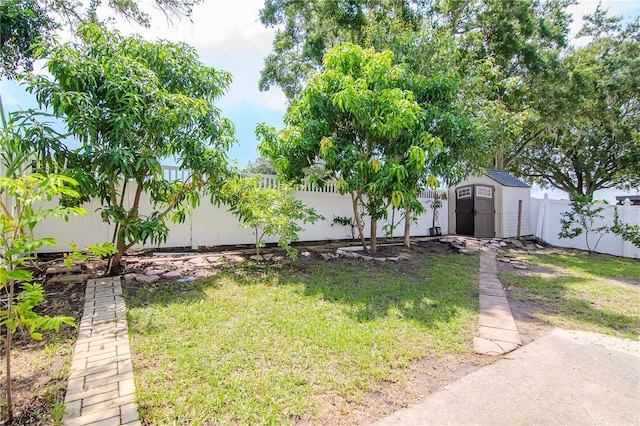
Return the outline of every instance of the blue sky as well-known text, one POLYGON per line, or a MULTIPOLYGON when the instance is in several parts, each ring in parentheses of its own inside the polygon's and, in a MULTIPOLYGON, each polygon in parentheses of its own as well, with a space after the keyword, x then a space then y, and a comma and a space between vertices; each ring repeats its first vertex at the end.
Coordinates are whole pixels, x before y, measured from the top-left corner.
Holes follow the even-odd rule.
MULTIPOLYGON (((195 7, 192 22, 184 20, 169 26, 161 13, 156 13, 150 29, 145 29, 124 23, 117 24, 117 28, 126 33, 136 32, 151 40, 160 38, 186 42, 197 49, 204 64, 228 71, 233 75, 233 83, 229 91, 218 103, 224 115, 235 123, 238 143, 230 152, 230 157, 235 158, 241 167, 257 157, 256 142, 253 132, 257 123, 262 122, 281 128, 286 105, 285 97, 277 87, 265 93, 258 91, 258 81, 264 58, 269 54, 275 30, 263 28, 259 21, 258 14, 264 0, 245 0, 225 1, 205 0, 203 4, 195 7)), ((22 108, 37 107, 35 100, 18 85, 12 82, 2 81, 0 89, 6 111, 13 111, 22 108)), ((628 17, 640 15, 640 0, 603 0, 603 6, 608 7, 611 13, 628 17)), ((577 5, 571 7, 576 22, 586 13, 591 13, 597 6, 598 0, 583 0, 577 5)), ((574 31, 579 30, 579 23, 574 22, 574 31)))

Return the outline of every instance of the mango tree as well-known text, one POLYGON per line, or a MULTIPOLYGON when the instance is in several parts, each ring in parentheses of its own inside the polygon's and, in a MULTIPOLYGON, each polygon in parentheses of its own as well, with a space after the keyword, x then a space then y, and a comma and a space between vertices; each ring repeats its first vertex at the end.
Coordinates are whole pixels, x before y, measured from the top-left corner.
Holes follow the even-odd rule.
POLYGON ((439 144, 439 139, 420 126, 424 112, 409 89, 408 74, 405 67, 393 63, 393 54, 388 51, 380 53, 347 43, 337 46, 324 56, 324 71, 309 78, 304 89, 291 105, 285 116, 286 128, 278 133, 272 128, 259 126, 256 133, 262 139, 259 148, 262 154, 271 158, 277 171, 286 179, 299 180, 304 176, 303 170, 320 159, 324 166, 322 179, 336 179, 339 193, 350 193, 356 225, 365 251, 364 226, 358 210, 363 207, 371 221, 370 253, 377 251, 377 225, 379 220, 386 217, 389 206, 397 208, 404 205, 414 185, 410 182, 426 164, 426 153, 439 144))
POLYGON ((213 201, 217 201, 219 190, 227 173, 227 150, 234 141, 234 126, 229 120, 222 118, 215 102, 229 86, 231 77, 229 73, 205 66, 199 60, 195 49, 183 43, 149 42, 137 37, 126 37, 92 24, 84 24, 77 31, 77 41, 58 45, 44 46, 52 79, 42 76, 30 76, 28 89, 35 93, 39 102, 52 109, 55 115, 62 118, 70 131, 81 143, 81 147, 67 157, 67 172, 79 182, 83 201, 95 196, 102 204, 101 214, 104 221, 114 225, 113 239, 118 250, 112 260, 110 272, 115 273, 126 250, 140 242, 160 243, 166 240, 168 231, 166 220, 184 221, 188 210, 199 203, 201 193, 209 193, 213 201), (170 181, 163 174, 160 161, 172 157, 180 167, 188 172, 183 179, 170 181), (150 197, 152 211, 145 215, 140 212, 140 201, 144 192, 150 197))

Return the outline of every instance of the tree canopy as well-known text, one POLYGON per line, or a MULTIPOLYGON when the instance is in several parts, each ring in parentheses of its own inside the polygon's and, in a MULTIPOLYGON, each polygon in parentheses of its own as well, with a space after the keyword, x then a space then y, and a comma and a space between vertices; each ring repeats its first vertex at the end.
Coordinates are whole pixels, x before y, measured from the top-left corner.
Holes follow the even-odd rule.
POLYGON ((260 19, 264 26, 277 28, 272 53, 266 57, 259 84, 261 90, 268 90, 271 85, 280 86, 291 101, 303 87, 303 83, 313 72, 321 69, 323 58, 327 51, 341 43, 348 42, 364 46, 369 28, 373 25, 387 27, 394 21, 399 21, 410 27, 418 28, 422 19, 416 6, 424 2, 420 0, 410 1, 374 0, 311 0, 302 2, 289 0, 265 0, 264 6, 260 13, 260 19))
POLYGON ((555 94, 567 105, 564 113, 556 115, 556 123, 549 123, 539 140, 527 147, 512 168, 519 175, 542 186, 553 186, 571 193, 591 196, 596 190, 612 187, 623 188, 640 184, 640 84, 640 21, 636 19, 623 27, 619 19, 609 17, 599 8, 594 14, 587 16, 587 23, 580 35, 591 37, 591 41, 585 46, 568 50, 561 63, 565 79, 556 81, 555 94))
POLYGON ((188 45, 165 42, 149 42, 136 37, 124 37, 93 24, 83 24, 77 32, 77 42, 51 45, 48 50, 48 69, 54 79, 41 76, 30 76, 28 89, 34 93, 41 104, 52 108, 54 114, 63 119, 68 129, 82 144, 81 148, 69 154, 65 171, 79 181, 84 197, 97 197, 103 204, 102 216, 105 221, 115 224, 115 242, 118 249, 114 266, 126 250, 139 241, 161 242, 166 237, 167 229, 164 222, 169 214, 176 220, 184 220, 187 209, 198 203, 200 189, 209 193, 216 202, 228 168, 226 152, 234 140, 234 126, 229 120, 223 118, 214 103, 225 92, 231 81, 231 74, 202 65, 195 50, 188 45), (169 181, 163 176, 160 161, 172 157, 187 174, 181 180, 169 181), (142 192, 148 193, 155 208, 145 216, 138 209, 142 192), (129 180, 135 182, 131 207, 124 205, 129 180))
POLYGON ((400 207, 415 206, 415 180, 421 178, 427 159, 427 153, 436 153, 442 145, 441 140, 429 132, 422 121, 426 114, 411 90, 413 76, 406 67, 392 63, 394 54, 389 51, 380 53, 347 43, 331 49, 324 57, 324 71, 311 77, 298 97, 294 100, 285 117, 286 128, 279 132, 263 126, 257 130, 262 139, 259 147, 263 155, 272 158, 276 170, 287 179, 301 180, 305 169, 320 159, 324 165, 322 178, 336 178, 338 191, 351 194, 356 223, 363 237, 363 225, 358 211, 361 207, 371 219, 371 253, 376 251, 377 220, 386 217, 388 206, 400 207))
MULTIPOLYGON (((93 0, 84 3, 73 0, 3 0, 0 4, 0 77, 15 79, 18 72, 31 71, 35 53, 34 46, 38 43, 51 39, 57 30, 67 25, 73 33, 81 22, 106 23, 113 22, 116 16, 149 28, 151 18, 137 0, 93 0), (107 15, 107 19, 101 19, 100 15, 107 15)), ((202 0, 155 0, 155 6, 169 18, 177 18, 190 17, 194 6, 202 2, 202 0)))

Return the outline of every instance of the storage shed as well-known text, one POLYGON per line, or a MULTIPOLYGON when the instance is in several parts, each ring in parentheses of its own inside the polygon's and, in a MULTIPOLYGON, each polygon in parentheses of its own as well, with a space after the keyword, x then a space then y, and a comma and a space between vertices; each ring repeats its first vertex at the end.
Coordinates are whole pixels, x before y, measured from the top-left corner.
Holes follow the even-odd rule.
POLYGON ((520 216, 520 236, 531 234, 530 225, 530 186, 505 172, 486 168, 485 174, 467 179, 454 188, 449 188, 449 233, 474 236, 480 238, 512 238, 518 236, 518 225, 520 216))

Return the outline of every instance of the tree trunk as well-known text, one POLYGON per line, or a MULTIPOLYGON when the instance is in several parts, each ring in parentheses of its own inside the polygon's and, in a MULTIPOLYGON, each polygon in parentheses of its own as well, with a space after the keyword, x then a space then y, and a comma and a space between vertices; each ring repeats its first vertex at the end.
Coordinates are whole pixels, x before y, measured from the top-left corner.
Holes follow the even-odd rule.
POLYGON ((118 241, 116 245, 117 251, 115 255, 111 259, 110 267, 107 272, 107 275, 110 276, 118 275, 122 270, 120 263, 124 254, 127 248, 122 241, 118 241))
POLYGON ((358 230, 362 246, 364 251, 367 251, 363 227, 360 217, 358 214, 357 196, 351 191, 352 204, 354 215, 354 219, 356 223, 358 230))
POLYGON ((407 206, 405 213, 404 235, 404 245, 405 247, 410 248, 411 244, 410 240, 411 222, 411 208, 407 206))
MULTIPOLYGON (((8 327, 6 328, 5 348, 6 366, 6 392, 7 414, 7 418, 9 422, 13 422, 12 392, 11 365, 12 334, 8 327)), ((13 320, 13 310, 14 286, 15 284, 13 280, 9 280, 9 291, 7 309, 8 322, 13 320)))
POLYGON ((375 219, 371 219, 371 226, 370 247, 370 254, 376 254, 377 250, 377 220, 375 219))
POLYGON ((259 246, 258 228, 256 225, 255 230, 255 238, 256 256, 256 262, 259 262, 260 257, 259 246))

